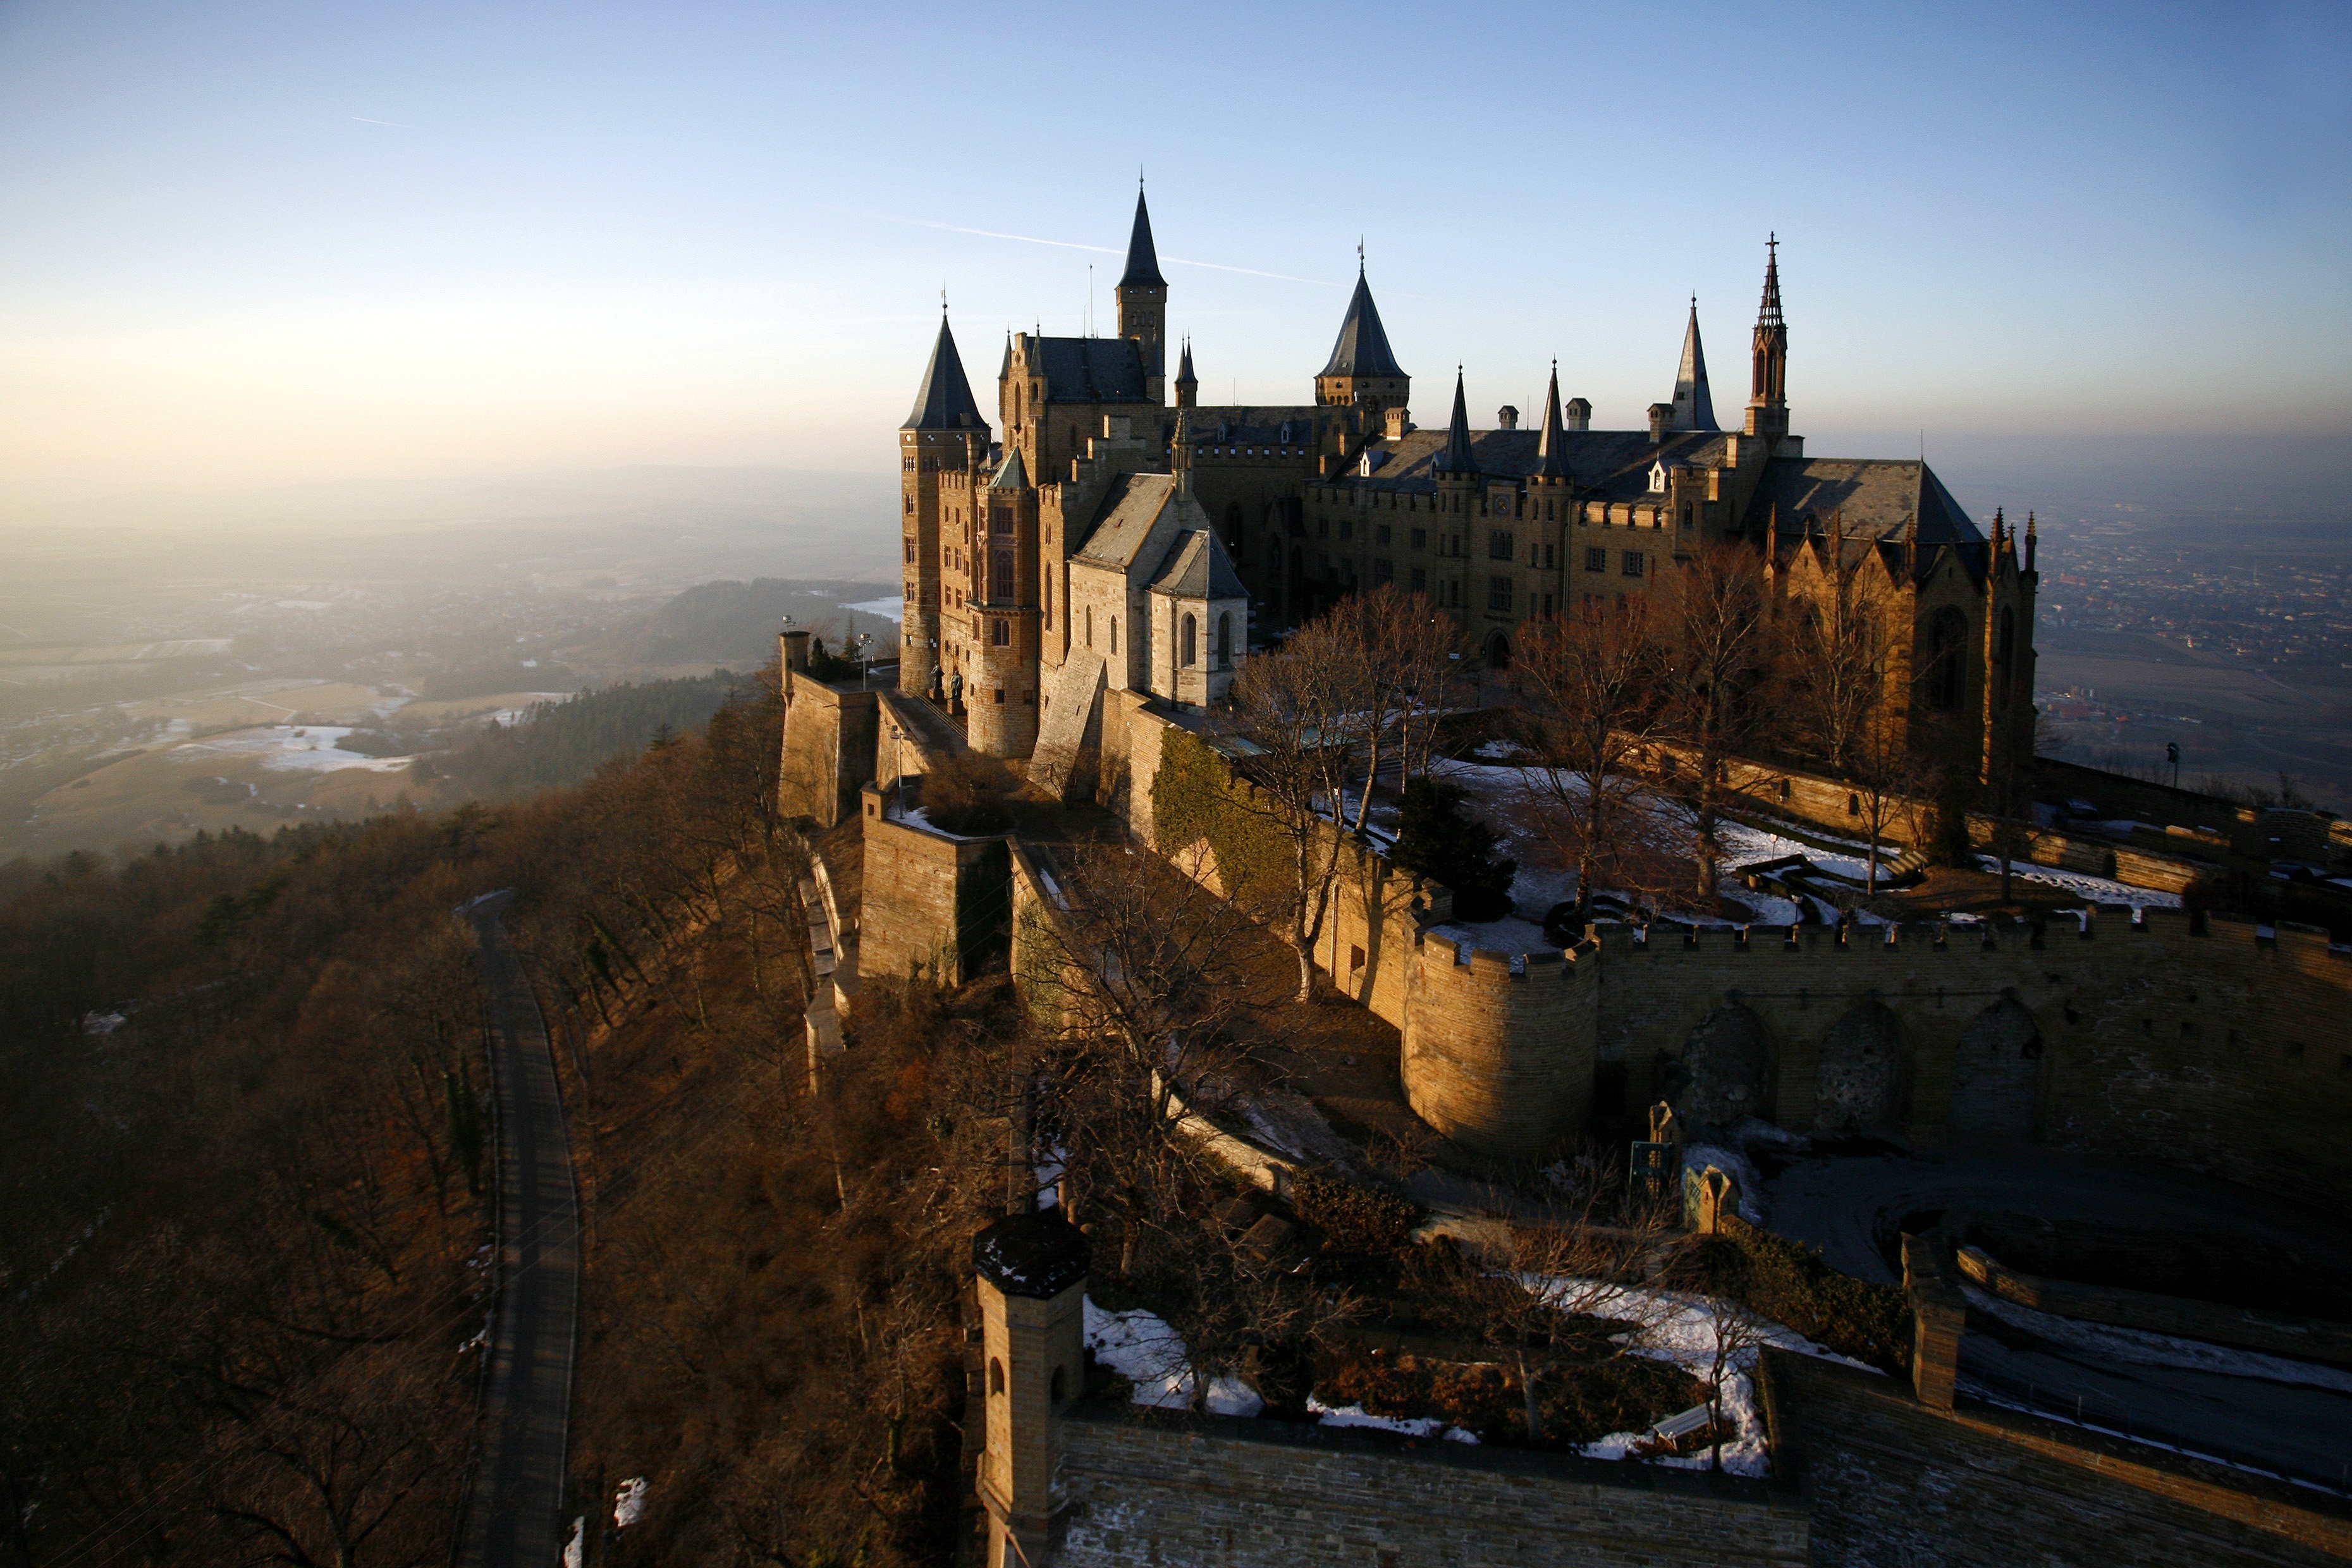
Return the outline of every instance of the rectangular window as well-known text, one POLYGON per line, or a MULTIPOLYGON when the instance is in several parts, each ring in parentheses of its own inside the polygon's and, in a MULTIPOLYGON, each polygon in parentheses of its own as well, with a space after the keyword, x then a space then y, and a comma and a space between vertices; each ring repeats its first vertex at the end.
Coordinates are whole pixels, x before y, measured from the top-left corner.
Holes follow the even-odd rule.
POLYGON ((1637 551, 1628 551, 1623 553, 1622 574, 1628 577, 1640 577, 1643 575, 1644 568, 1644 553, 1637 551))
POLYGON ((1490 559, 1507 562, 1515 559, 1515 536, 1510 531, 1492 530, 1489 536, 1489 548, 1490 559))
POLYGON ((1353 536, 1353 521, 1351 517, 1344 516, 1339 521, 1339 537, 1343 540, 1351 540, 1353 536))
POLYGON ((1427 541, 1427 529, 1416 527, 1411 530, 1411 544, 1412 548, 1418 550, 1426 548, 1427 541))
POLYGON ((1593 573, 1604 573, 1607 569, 1607 549, 1601 547, 1589 547, 1585 552, 1585 570, 1593 573))
POLYGON ((1389 544, 1391 541, 1391 525, 1382 523, 1375 526, 1375 542, 1381 544, 1389 544))
POLYGON ((993 533, 1008 535, 1014 531, 1013 510, 1009 504, 999 503, 991 508, 991 530, 993 533))
POLYGON ((905 560, 907 563, 915 563, 917 560, 917 542, 914 537, 908 536, 904 540, 905 560))
POLYGON ((992 602, 1012 604, 1015 595, 1014 555, 1010 549, 992 551, 990 592, 992 602))
POLYGON ((1487 607, 1490 612, 1507 613, 1512 608, 1513 585, 1511 577, 1506 574, 1496 574, 1490 577, 1487 607))
POLYGON ((1391 583, 1394 579, 1393 562, 1384 558, 1376 558, 1372 563, 1372 580, 1376 585, 1391 583))
POLYGON ((1410 588, 1412 593, 1425 593, 1427 586, 1427 574, 1425 568, 1416 565, 1410 570, 1410 588))
POLYGON ((1003 619, 997 619, 991 622, 991 642, 993 647, 1010 647, 1011 622, 1003 619))

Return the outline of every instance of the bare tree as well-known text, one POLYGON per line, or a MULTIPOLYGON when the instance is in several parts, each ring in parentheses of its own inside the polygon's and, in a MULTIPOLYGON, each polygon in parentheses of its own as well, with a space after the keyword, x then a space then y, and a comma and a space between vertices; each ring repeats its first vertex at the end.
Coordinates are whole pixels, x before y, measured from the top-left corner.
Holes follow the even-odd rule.
POLYGON ((1752 1361, 1755 1351, 1764 1342, 1768 1321, 1736 1296, 1709 1298, 1708 1346, 1710 1360, 1707 1403, 1710 1419, 1710 1468, 1720 1471, 1725 1405, 1730 1378, 1745 1374, 1741 1363, 1752 1361))
POLYGON ((1236 793, 1236 805, 1269 822, 1279 833, 1289 862, 1274 900, 1270 921, 1297 956, 1297 1001, 1313 997, 1313 955, 1343 863, 1339 827, 1347 788, 1353 776, 1353 730, 1362 700, 1360 646, 1320 621, 1297 634, 1283 649, 1249 659, 1234 688, 1234 723, 1251 749, 1242 772, 1257 788, 1236 793))
POLYGON ((1766 674, 1764 640, 1765 602, 1752 555, 1726 542, 1703 546, 1685 566, 1664 607, 1671 652, 1665 689, 1663 731, 1682 751, 1668 785, 1687 809, 1692 856, 1696 867, 1696 892, 1703 901, 1714 899, 1723 851, 1721 834, 1726 806, 1737 793, 1729 775, 1730 765, 1759 731, 1765 716, 1758 697, 1766 674))
POLYGON ((1660 713, 1664 656, 1647 603, 1636 599, 1614 609, 1593 600, 1562 618, 1535 622, 1525 634, 1516 663, 1522 688, 1537 700, 1528 730, 1535 760, 1522 770, 1532 793, 1549 804, 1544 819, 1564 858, 1573 860, 1577 873, 1575 924, 1584 923, 1602 862, 1637 816, 1648 786, 1640 770, 1654 742, 1660 713))
POLYGON ((1392 730, 1401 779, 1426 773, 1435 748, 1438 728, 1453 692, 1461 638, 1452 616, 1433 605, 1424 595, 1398 589, 1392 583, 1379 585, 1359 601, 1358 621, 1367 662, 1380 686, 1381 708, 1392 730))

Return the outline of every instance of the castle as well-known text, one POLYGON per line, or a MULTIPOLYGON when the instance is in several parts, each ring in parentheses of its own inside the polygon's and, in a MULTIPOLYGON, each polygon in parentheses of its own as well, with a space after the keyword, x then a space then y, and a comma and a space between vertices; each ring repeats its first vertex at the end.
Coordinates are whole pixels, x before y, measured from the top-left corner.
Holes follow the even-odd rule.
MULTIPOLYGON (((1769 250, 1742 427, 1717 426, 1694 301, 1671 399, 1649 405, 1643 428, 1594 430, 1586 399, 1561 401, 1556 366, 1534 429, 1505 406, 1493 430, 1472 429, 1459 372, 1445 427, 1416 428, 1409 415, 1411 378, 1393 355, 1363 268, 1309 404, 1203 406, 1189 341, 1181 346, 1171 402, 1169 292, 1139 191, 1112 338, 1009 334, 998 376, 998 438, 977 405, 945 314, 914 407, 900 431, 904 610, 898 689, 961 716, 974 749, 1016 760, 1080 746, 1108 691, 1132 691, 1194 708, 1221 700, 1256 636, 1305 623, 1349 593, 1391 582, 1444 608, 1488 669, 1506 668, 1523 625, 1584 603, 1668 595, 1703 548, 1730 544, 1750 552, 1777 605, 1818 602, 1862 576, 1893 621, 1889 706, 1916 744, 1983 777, 2006 731, 2031 721, 2035 540, 1996 519, 1988 539, 1923 461, 1810 458, 1790 426, 1777 245, 1769 250)), ((1059 781, 1080 776, 1064 759, 1045 772, 1059 781)))

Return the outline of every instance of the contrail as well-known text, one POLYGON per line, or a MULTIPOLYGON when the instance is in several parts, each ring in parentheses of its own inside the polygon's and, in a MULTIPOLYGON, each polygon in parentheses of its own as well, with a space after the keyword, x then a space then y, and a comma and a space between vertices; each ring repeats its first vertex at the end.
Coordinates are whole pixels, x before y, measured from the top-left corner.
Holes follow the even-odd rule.
MULTIPOLYGON (((904 217, 835 208, 875 220, 907 226, 1116 256, 1125 254, 1118 248, 904 217)), ((1171 264, 1225 271, 1319 287, 1340 287, 1328 280, 1304 278, 1231 265, 1171 257, 1160 258, 1171 264)))
POLYGON ((352 115, 351 119, 356 121, 407 129, 419 129, 401 122, 390 121, 352 115))

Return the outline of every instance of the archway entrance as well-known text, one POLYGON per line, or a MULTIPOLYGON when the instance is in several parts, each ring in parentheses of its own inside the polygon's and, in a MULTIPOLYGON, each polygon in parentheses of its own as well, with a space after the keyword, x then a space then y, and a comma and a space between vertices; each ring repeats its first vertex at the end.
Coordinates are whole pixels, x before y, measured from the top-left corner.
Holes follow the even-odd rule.
POLYGON ((1503 671, 1510 668, 1511 650, 1507 638, 1498 631, 1490 636, 1486 644, 1485 656, 1486 666, 1493 671, 1503 671))

